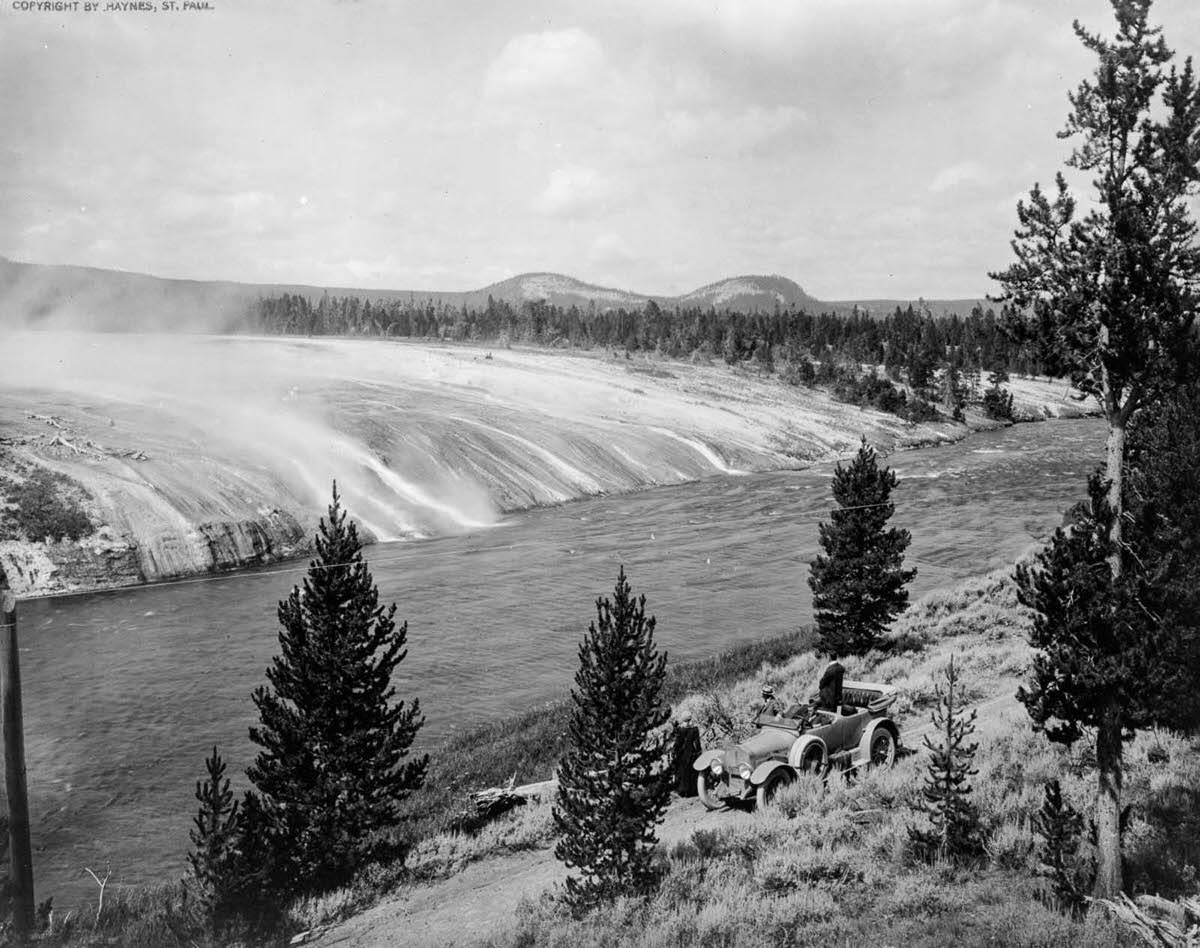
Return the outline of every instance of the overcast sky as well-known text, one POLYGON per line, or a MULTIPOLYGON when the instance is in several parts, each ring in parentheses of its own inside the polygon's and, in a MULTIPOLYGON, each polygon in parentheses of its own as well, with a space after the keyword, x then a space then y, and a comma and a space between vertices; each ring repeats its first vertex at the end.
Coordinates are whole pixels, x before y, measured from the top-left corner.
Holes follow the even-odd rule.
MULTIPOLYGON (((985 273, 1008 264, 1016 201, 1035 180, 1050 181, 1070 147, 1055 137, 1067 112, 1066 94, 1093 66, 1071 31, 1072 18, 1111 34, 1112 16, 1106 0, 571 0, 459 3, 212 0, 212 12, 33 12, 3 0, 0 24, 0 254, 24 261, 109 267, 179 277, 443 290, 472 289, 524 271, 549 270, 640 292, 672 294, 743 272, 791 276, 819 299, 976 296, 995 290, 985 273)), ((1152 13, 1178 54, 1200 53, 1200 2, 1159 0, 1152 13)))

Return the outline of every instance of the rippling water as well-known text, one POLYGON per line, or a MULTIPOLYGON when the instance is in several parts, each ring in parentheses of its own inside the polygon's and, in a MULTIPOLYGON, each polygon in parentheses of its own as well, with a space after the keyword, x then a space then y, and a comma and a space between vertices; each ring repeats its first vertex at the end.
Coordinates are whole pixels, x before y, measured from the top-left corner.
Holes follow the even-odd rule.
MULTIPOLYGON (((658 639, 675 661, 707 656, 732 644, 786 631, 811 620, 806 566, 817 550, 817 521, 828 513, 830 464, 802 472, 728 476, 625 496, 599 498, 513 515, 497 528, 442 540, 374 546, 368 553, 384 602, 396 601, 409 626, 409 657, 400 669, 399 694, 419 696, 428 721, 422 740, 431 743, 461 727, 516 711, 569 690, 579 641, 593 615, 595 597, 610 592, 620 563, 658 621, 658 639)), ((276 604, 302 576, 304 563, 288 568, 20 605, 27 753, 38 897, 53 895, 62 910, 96 890, 82 869, 112 867, 112 885, 174 879, 185 872, 193 787, 213 742, 221 745, 239 794, 253 752, 245 733, 255 717, 249 696, 277 648, 276 604)), ((901 479, 894 522, 913 532, 907 564, 919 567, 913 596, 1007 564, 1059 524, 1064 509, 1083 496, 1086 475, 1103 454, 1103 423, 1088 420, 1026 425, 974 436, 956 444, 898 454, 890 460, 901 479)))

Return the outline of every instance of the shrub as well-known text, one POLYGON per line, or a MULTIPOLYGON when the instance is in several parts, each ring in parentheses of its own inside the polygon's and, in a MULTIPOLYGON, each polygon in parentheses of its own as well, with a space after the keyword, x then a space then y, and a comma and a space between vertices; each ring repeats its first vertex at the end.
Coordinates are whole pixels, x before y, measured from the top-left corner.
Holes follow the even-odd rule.
POLYGON ((798 361, 788 362, 779 373, 781 380, 790 385, 812 387, 816 381, 816 371, 811 361, 806 358, 802 358, 798 361))
POLYGON ((1012 394, 998 385, 994 385, 984 393, 982 402, 984 413, 989 419, 1010 421, 1014 419, 1013 400, 1012 394))
POLYGON ((76 540, 91 533, 93 528, 89 517, 67 488, 72 483, 65 476, 40 468, 19 483, 6 479, 0 482, 0 488, 6 495, 11 508, 4 512, 4 525, 23 534, 30 541, 67 539, 76 540))
POLYGON ((914 397, 908 401, 902 416, 909 422, 918 423, 928 421, 936 421, 942 416, 935 406, 921 397, 914 397))

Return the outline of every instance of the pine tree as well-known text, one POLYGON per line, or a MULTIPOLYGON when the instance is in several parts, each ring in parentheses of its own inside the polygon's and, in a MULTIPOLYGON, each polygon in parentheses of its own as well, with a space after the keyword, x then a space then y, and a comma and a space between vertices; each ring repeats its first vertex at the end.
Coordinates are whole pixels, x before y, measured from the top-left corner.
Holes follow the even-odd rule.
POLYGON ((622 566, 619 572, 612 601, 602 597, 596 601, 597 615, 580 647, 569 729, 570 749, 560 764, 553 818, 559 836, 554 855, 568 867, 580 869, 581 875, 567 880, 567 898, 579 911, 619 895, 634 895, 646 893, 656 882, 651 860, 658 825, 669 800, 673 774, 669 765, 670 736, 663 728, 671 714, 661 697, 667 655, 658 651, 654 642, 655 618, 645 616, 645 596, 634 600, 622 566))
POLYGON ((952 657, 945 673, 946 688, 935 685, 936 704, 931 713, 931 720, 937 743, 927 734, 923 741, 931 754, 921 797, 914 808, 928 816, 931 829, 907 828, 915 853, 928 860, 940 857, 962 862, 977 857, 982 849, 980 817, 971 797, 972 788, 968 781, 977 772, 972 766, 978 743, 966 743, 975 730, 976 711, 964 716, 963 701, 954 662, 952 657))
MULTIPOLYGON (((1074 32, 1099 61, 1095 73, 1068 96, 1072 107, 1062 137, 1077 139, 1067 166, 1091 176, 1093 209, 1077 219, 1077 200, 1060 172, 1052 197, 1035 184, 1027 203, 1017 203, 1019 226, 1012 245, 1018 261, 997 275, 1007 299, 1020 308, 1029 339, 1036 341, 1048 370, 1065 370, 1081 390, 1096 397, 1108 423, 1105 475, 1109 484, 1107 561, 1116 586, 1125 567, 1123 478, 1127 427, 1135 412, 1192 372, 1195 361, 1191 331, 1198 305, 1200 250, 1189 204, 1200 178, 1200 92, 1190 58, 1181 70, 1166 67, 1173 57, 1158 28, 1149 25, 1150 0, 1112 0, 1118 34, 1111 40, 1089 33, 1076 21, 1074 32)), ((1096 715, 1098 782, 1097 810, 1098 844, 1097 898, 1114 898, 1122 887, 1119 820, 1122 777, 1121 735, 1130 725, 1114 690, 1096 715)))
POLYGON ((1043 839, 1039 853, 1041 874, 1050 878, 1054 901, 1059 909, 1074 916, 1079 915, 1085 905, 1084 890, 1081 880, 1082 873, 1076 864, 1076 860, 1084 818, 1063 797, 1058 779, 1053 779, 1045 785, 1043 805, 1031 821, 1034 829, 1043 839))
POLYGON ((363 554, 356 527, 342 509, 335 484, 327 519, 322 519, 316 539, 316 555, 304 580, 278 607, 281 652, 266 673, 270 688, 260 687, 252 694, 262 725, 250 728, 250 739, 262 749, 247 774, 259 794, 243 808, 249 846, 272 851, 272 886, 278 891, 292 893, 321 891, 346 882, 357 867, 379 854, 380 836, 398 823, 398 804, 422 783, 428 757, 408 759, 410 747, 423 722, 418 701, 394 701, 393 672, 406 655, 407 624, 395 625, 395 604, 384 610, 363 554))
POLYGON ((982 404, 985 414, 989 419, 1011 421, 1013 418, 1013 397, 1008 391, 997 384, 987 389, 984 394, 982 404))
POLYGON ((194 828, 188 833, 194 849, 187 856, 193 875, 198 882, 209 919, 214 931, 219 930, 232 912, 240 887, 236 862, 236 847, 240 828, 238 804, 233 798, 229 779, 224 777, 226 765, 214 744, 211 756, 205 762, 207 778, 196 783, 195 797, 199 804, 198 814, 193 818, 194 828))
POLYGON ((1200 384, 1178 389, 1171 397, 1141 411, 1131 424, 1126 492, 1128 519, 1125 541, 1131 551, 1130 568, 1138 576, 1141 605, 1159 620, 1164 647, 1172 651, 1172 665, 1182 676, 1165 707, 1166 713, 1159 723, 1177 730, 1200 730, 1200 492, 1196 487, 1196 473, 1200 468, 1200 384))
MULTIPOLYGON (((1030 642, 1035 651, 1030 682, 1018 689, 1017 697, 1026 707, 1035 726, 1054 742, 1070 745, 1082 737, 1086 728, 1096 728, 1096 754, 1100 765, 1101 799, 1121 799, 1122 743, 1132 737, 1134 730, 1171 717, 1177 695, 1185 692, 1188 668, 1178 660, 1180 646, 1175 630, 1148 607, 1157 597, 1153 579, 1137 568, 1114 576, 1110 568, 1114 512, 1108 501, 1108 485, 1098 474, 1089 478, 1089 499, 1070 528, 1060 528, 1032 565, 1017 566, 1018 599, 1034 612, 1030 642), (1119 709, 1114 728, 1113 706, 1119 709)), ((1104 813, 1098 807, 1098 892, 1105 884, 1099 877, 1104 861, 1100 820, 1104 813)), ((1116 846, 1119 879, 1120 843, 1118 812, 1116 846)))
POLYGON ((902 569, 904 552, 912 539, 908 531, 896 528, 884 529, 895 509, 889 495, 899 482, 890 467, 879 468, 877 454, 864 438, 854 461, 847 467, 837 465, 832 484, 833 495, 840 507, 832 511, 830 522, 819 525, 819 540, 826 555, 818 555, 811 563, 809 580, 819 638, 818 649, 825 654, 838 655, 862 654, 878 644, 886 625, 908 605, 907 584, 916 576, 916 569, 902 569))

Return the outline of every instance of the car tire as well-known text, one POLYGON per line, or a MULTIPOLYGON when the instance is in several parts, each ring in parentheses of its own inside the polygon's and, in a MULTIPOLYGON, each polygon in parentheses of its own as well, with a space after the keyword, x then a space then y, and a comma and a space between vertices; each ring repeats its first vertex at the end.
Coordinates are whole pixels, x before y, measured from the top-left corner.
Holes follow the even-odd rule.
POLYGON ((707 768, 697 774, 697 796, 704 807, 711 811, 719 809, 725 806, 725 801, 717 797, 712 791, 716 782, 707 768))
POLYGON ((824 747, 819 743, 815 742, 807 745, 799 762, 798 770, 815 774, 819 776, 824 776, 826 765, 824 747))
POLYGON ((891 731, 883 726, 876 730, 871 739, 869 753, 869 764, 872 768, 893 766, 895 762, 897 749, 896 740, 891 731))
POLYGON ((788 767, 779 767, 770 774, 762 784, 758 787, 756 795, 756 805, 759 810, 763 809, 770 804, 779 790, 795 781, 795 773, 788 767))

